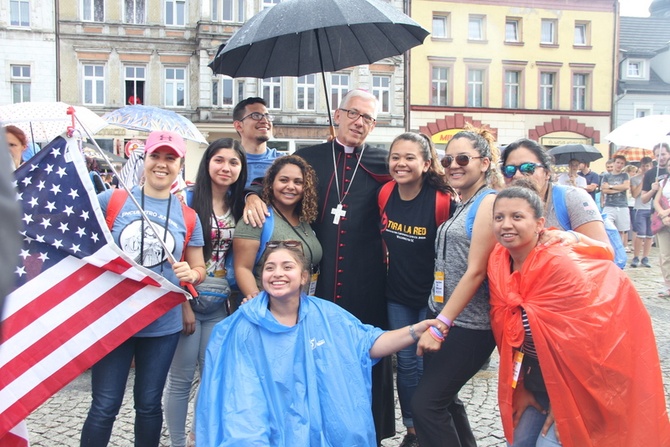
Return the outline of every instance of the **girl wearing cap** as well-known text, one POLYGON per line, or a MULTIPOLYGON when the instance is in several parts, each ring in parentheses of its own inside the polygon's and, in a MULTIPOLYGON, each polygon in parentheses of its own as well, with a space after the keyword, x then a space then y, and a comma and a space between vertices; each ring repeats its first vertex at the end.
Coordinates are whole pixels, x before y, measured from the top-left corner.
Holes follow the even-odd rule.
POLYGON ((426 320, 388 332, 361 322, 339 306, 331 302, 305 294, 302 290, 309 280, 308 264, 299 241, 269 241, 261 263, 263 291, 215 327, 207 349, 204 372, 196 409, 196 438, 198 446, 242 445, 247 446, 374 446, 376 439, 371 408, 371 367, 381 358, 411 344, 425 331, 444 329, 444 325, 436 320, 426 320))
MULTIPOLYGON (((164 277, 175 285, 182 283, 198 284, 204 277, 203 235, 199 220, 194 216, 192 234, 186 247, 187 222, 184 214, 192 210, 183 208, 178 198, 170 193, 170 188, 182 166, 186 148, 183 139, 173 132, 161 131, 150 133, 145 146, 144 184, 141 188, 136 186, 130 191, 151 221, 174 258, 183 260, 170 265, 167 254, 140 215, 140 211, 127 196, 112 225, 111 232, 118 245, 140 264, 164 277)), ((135 365, 134 404, 135 410, 135 446, 157 447, 160 441, 162 422, 161 400, 166 377, 181 332, 191 335, 195 328, 195 318, 188 302, 169 311, 105 356, 92 367, 92 404, 82 430, 80 446, 106 446, 110 438, 114 422, 122 402, 128 376, 133 358, 135 365)), ((106 215, 114 190, 109 190, 99 196, 100 206, 106 215)))

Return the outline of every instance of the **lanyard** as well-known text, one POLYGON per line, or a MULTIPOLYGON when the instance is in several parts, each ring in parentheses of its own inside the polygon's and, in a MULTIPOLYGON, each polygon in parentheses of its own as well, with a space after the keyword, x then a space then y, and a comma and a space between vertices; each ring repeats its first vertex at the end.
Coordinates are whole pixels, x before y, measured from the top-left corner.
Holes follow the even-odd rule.
POLYGON ((442 259, 446 259, 447 249, 447 233, 451 226, 456 220, 456 219, 471 203, 477 195, 488 185, 484 184, 477 190, 473 196, 468 199, 459 209, 448 222, 448 226, 447 224, 443 231, 439 231, 438 238, 444 240, 443 253, 442 259), (443 235, 443 237, 439 236, 443 235))
MULTIPOLYGON (((310 264, 310 273, 312 273, 313 259, 313 253, 309 245, 306 240, 295 228, 279 210, 275 206, 273 208, 279 215, 289 226, 294 232, 302 241, 307 248, 310 256, 309 260, 310 264)), ((301 224, 301 228, 303 224, 301 221, 300 226, 301 224)))
MULTIPOLYGON (((140 264, 144 267, 144 244, 145 222, 142 218, 141 229, 140 259, 140 264)), ((165 223, 164 228, 164 234, 163 241, 166 242, 169 222, 172 199, 171 195, 168 199, 168 203, 165 223)), ((143 187, 141 190, 141 207, 143 214, 145 209, 145 195, 143 187)), ((161 250, 161 264, 160 272, 162 277, 164 264, 163 258, 165 255, 165 250, 163 247, 161 250)), ((159 234, 154 235, 158 238, 160 238, 159 234)))

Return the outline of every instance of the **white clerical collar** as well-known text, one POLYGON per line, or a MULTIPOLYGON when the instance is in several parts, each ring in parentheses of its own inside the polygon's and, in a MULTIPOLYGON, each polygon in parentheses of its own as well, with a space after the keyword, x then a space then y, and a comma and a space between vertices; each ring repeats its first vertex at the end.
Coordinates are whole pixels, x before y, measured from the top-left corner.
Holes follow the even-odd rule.
POLYGON ((342 143, 336 138, 337 143, 343 146, 345 153, 350 154, 354 153, 355 149, 355 147, 351 147, 347 146, 342 143))

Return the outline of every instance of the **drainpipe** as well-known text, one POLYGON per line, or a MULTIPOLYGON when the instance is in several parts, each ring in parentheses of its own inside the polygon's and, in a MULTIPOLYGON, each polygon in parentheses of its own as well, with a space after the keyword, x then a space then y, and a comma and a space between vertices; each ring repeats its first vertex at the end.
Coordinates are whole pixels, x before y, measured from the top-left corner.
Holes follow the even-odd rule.
MULTIPOLYGON (((411 66, 410 61, 410 49, 406 53, 404 60, 404 91, 405 95, 404 108, 404 127, 406 132, 410 131, 410 103, 411 101, 409 92, 411 92, 411 74, 410 70, 411 66)), ((410 13, 411 11, 411 0, 406 0, 404 3, 405 14, 411 17, 410 13)))
MULTIPOLYGON (((615 124, 616 108, 619 100, 625 96, 626 92, 619 98, 615 99, 617 95, 619 76, 619 65, 618 61, 619 51, 619 39, 620 17, 619 4, 618 0, 613 0, 614 10, 614 32, 613 61, 613 72, 612 101, 610 121, 610 131, 616 128, 615 124)), ((612 144, 610 142, 608 151, 610 158, 612 154, 612 144)))
POLYGON ((55 14, 55 50, 56 74, 55 72, 56 80, 56 101, 61 101, 60 71, 60 32, 59 28, 60 24, 59 13, 59 0, 54 0, 55 14))

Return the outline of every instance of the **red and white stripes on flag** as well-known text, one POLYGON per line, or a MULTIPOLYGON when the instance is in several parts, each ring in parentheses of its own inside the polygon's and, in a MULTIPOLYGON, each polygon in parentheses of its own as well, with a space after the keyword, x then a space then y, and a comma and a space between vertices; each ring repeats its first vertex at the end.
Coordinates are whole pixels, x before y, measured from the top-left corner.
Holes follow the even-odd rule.
POLYGON ((0 438, 0 447, 29 447, 29 439, 27 427, 25 422, 21 422, 21 423, 14 427, 10 431, 0 438))
POLYGON ((16 171, 18 197, 24 208, 25 241, 17 271, 17 280, 24 283, 7 298, 1 324, 2 336, 0 347, 0 438, 56 392, 124 341, 185 299, 182 291, 158 275, 134 263, 115 245, 107 228, 82 158, 74 141, 57 138, 29 162, 34 167, 24 165, 16 171))

